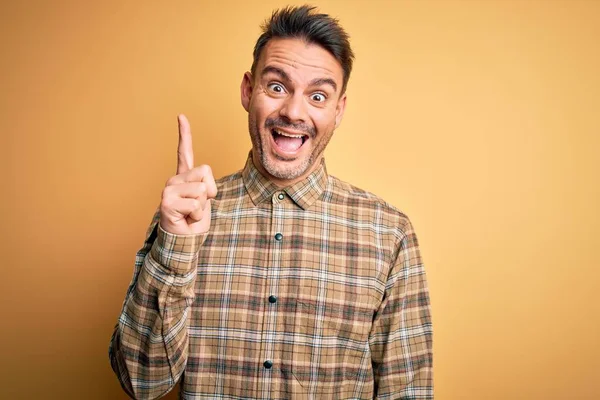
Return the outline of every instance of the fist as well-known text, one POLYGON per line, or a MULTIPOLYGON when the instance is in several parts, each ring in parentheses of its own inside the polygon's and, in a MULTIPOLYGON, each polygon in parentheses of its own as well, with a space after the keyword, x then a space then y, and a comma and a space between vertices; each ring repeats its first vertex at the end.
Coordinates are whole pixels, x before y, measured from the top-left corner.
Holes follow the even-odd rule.
POLYGON ((204 233, 210 229, 211 217, 211 207, 210 200, 216 196, 217 190, 210 166, 205 165, 194 167, 194 161, 191 132, 189 123, 186 117, 182 114, 178 116, 179 133, 177 174, 168 179, 162 193, 162 198, 160 206, 160 225, 162 229, 172 234, 185 235, 204 233))

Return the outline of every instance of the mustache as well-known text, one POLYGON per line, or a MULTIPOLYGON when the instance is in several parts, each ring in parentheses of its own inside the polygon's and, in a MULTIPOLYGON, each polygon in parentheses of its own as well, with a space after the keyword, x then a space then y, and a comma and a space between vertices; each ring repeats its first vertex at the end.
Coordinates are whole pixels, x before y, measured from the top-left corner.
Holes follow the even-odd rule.
POLYGON ((280 128, 286 128, 291 129, 296 131, 300 131, 312 138, 312 137, 316 136, 316 132, 315 128, 306 124, 294 124, 284 120, 280 118, 267 118, 265 122, 265 126, 267 129, 280 128))

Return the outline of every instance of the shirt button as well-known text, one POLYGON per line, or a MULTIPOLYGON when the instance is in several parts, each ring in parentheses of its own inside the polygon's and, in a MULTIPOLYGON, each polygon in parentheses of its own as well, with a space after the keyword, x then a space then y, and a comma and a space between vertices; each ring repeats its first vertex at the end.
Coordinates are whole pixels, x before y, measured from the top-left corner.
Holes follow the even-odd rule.
POLYGON ((278 196, 277 196, 279 200, 283 200, 285 196, 284 195, 283 193, 279 193, 278 196))
POLYGON ((273 362, 270 360, 266 360, 263 364, 266 369, 270 369, 273 365, 273 362))
POLYGON ((283 237, 283 236, 281 233, 277 233, 275 236, 275 238, 277 241, 281 241, 283 237))
POLYGON ((277 301, 277 297, 273 295, 270 295, 268 299, 269 302, 271 303, 275 303, 277 301))

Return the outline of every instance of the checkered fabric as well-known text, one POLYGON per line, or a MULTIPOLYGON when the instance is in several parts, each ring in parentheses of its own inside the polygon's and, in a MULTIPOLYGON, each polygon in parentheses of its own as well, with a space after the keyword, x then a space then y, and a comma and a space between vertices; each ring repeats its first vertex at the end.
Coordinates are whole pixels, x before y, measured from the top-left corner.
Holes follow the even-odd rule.
POLYGON ((134 275, 110 344, 111 364, 123 387, 133 397, 139 399, 159 398, 180 382, 180 399, 432 399, 432 331, 428 290, 416 235, 407 216, 374 195, 354 187, 328 174, 324 162, 307 178, 289 187, 279 188, 258 171, 249 157, 244 170, 217 180, 218 195, 212 202, 211 230, 205 234, 184 236, 167 233, 159 225, 157 211, 148 230, 144 245, 137 254, 134 275))

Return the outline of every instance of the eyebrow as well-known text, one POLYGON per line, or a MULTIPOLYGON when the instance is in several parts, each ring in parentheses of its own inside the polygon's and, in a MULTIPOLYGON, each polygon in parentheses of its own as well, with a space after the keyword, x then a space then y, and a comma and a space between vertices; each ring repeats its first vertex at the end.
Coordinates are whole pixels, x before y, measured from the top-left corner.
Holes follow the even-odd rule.
POLYGON ((261 76, 263 76, 269 73, 273 73, 280 76, 283 80, 290 81, 290 79, 286 72, 279 68, 272 66, 266 66, 262 71, 261 76))
MULTIPOLYGON (((274 66, 267 66, 262 70, 261 77, 269 73, 273 73, 280 76, 284 80, 290 82, 291 80, 286 72, 279 68, 274 66)), ((333 79, 329 78, 317 78, 312 80, 309 84, 309 86, 313 86, 330 85, 333 89, 335 93, 337 90, 337 84, 333 79)))
POLYGON ((319 78, 312 80, 309 85, 310 86, 319 86, 328 84, 329 85, 333 88, 335 93, 337 90, 337 85, 335 81, 333 79, 329 78, 319 78))

